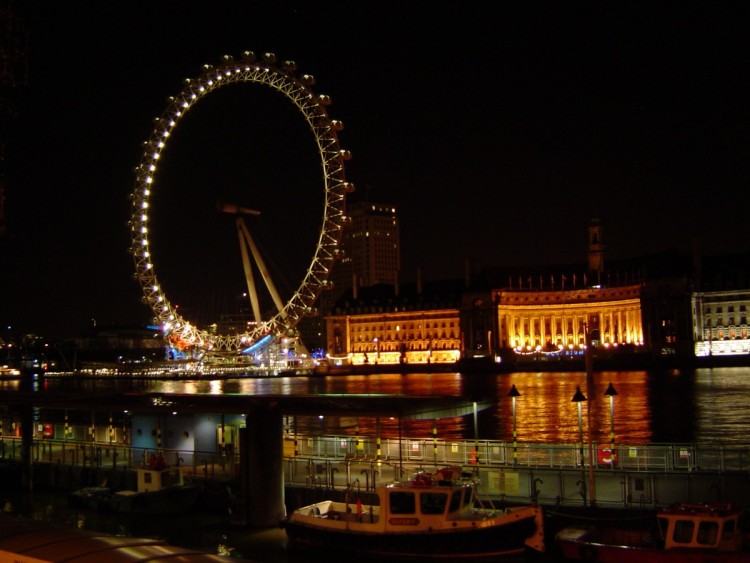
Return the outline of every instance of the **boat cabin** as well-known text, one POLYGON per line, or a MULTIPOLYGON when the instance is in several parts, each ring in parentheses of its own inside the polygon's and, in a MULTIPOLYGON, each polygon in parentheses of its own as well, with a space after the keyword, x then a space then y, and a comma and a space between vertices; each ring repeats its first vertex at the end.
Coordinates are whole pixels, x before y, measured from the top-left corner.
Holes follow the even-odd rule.
POLYGON ((381 491, 381 502, 389 516, 389 525, 412 525, 420 519, 429 521, 431 517, 436 517, 448 519, 459 519, 462 513, 472 510, 475 500, 474 488, 469 485, 450 487, 451 481, 447 480, 435 480, 432 475, 418 474, 412 482, 392 484, 381 491))
POLYGON ((689 548, 710 549, 721 551, 738 551, 742 549, 742 510, 739 506, 728 503, 680 503, 664 509, 657 515, 659 530, 665 549, 689 548))
POLYGON ((169 487, 180 486, 184 485, 182 471, 177 467, 168 467, 159 469, 143 468, 137 468, 137 492, 154 492, 169 487))

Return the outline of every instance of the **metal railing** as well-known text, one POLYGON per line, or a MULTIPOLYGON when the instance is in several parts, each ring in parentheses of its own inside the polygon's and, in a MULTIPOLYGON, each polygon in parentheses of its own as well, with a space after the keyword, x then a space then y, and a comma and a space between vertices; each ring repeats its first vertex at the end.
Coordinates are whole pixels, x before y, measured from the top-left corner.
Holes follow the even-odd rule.
POLYGON ((609 445, 567 444, 519 444, 491 441, 444 441, 425 439, 383 440, 381 444, 361 438, 327 436, 323 437, 287 437, 294 445, 294 455, 289 454, 290 447, 285 448, 284 477, 287 485, 325 489, 344 489, 356 482, 363 491, 372 491, 379 485, 410 477, 417 471, 433 471, 447 465, 455 465, 476 473, 490 497, 512 503, 533 502, 553 506, 605 506, 613 508, 654 508, 682 501, 731 500, 750 505, 750 493, 743 484, 750 469, 750 446, 741 445, 653 444, 616 446, 614 458, 609 445))
POLYGON ((414 463, 505 466, 518 466, 532 468, 552 468, 573 469, 592 464, 597 469, 617 469, 622 471, 698 472, 750 472, 750 445, 692 444, 617 444, 612 455, 610 444, 593 444, 590 451, 587 444, 549 444, 519 443, 514 447, 513 442, 481 440, 450 441, 421 438, 384 439, 378 442, 369 438, 346 436, 287 436, 287 440, 294 441, 294 456, 334 460, 351 459, 414 463))
MULTIPOLYGON (((97 469, 126 470, 144 466, 151 455, 157 454, 157 450, 153 448, 144 448, 112 443, 53 439, 46 438, 33 440, 30 451, 30 462, 37 463, 62 464, 77 467, 85 467, 97 469)), ((160 448, 160 451, 171 465, 181 468, 184 475, 188 479, 192 477, 208 479, 227 480, 236 478, 239 473, 239 457, 235 454, 160 448)), ((21 462, 23 456, 21 438, 3 436, 0 440, 0 460, 21 462)))
MULTIPOLYGON (((380 441, 365 437, 285 435, 285 459, 305 462, 312 467, 345 461, 365 463, 376 462, 390 466, 452 465, 509 468, 515 467, 533 469, 578 469, 591 466, 598 471, 684 473, 750 473, 750 445, 692 444, 662 444, 616 445, 613 457, 609 444, 592 444, 591 448, 577 444, 541 444, 483 440, 451 441, 421 438, 384 439, 380 441)), ((33 463, 56 463, 95 468, 128 469, 142 466, 155 449, 136 447, 124 443, 36 438, 32 442, 30 456, 33 463)), ((160 448, 172 465, 183 467, 186 474, 212 479, 232 479, 239 475, 239 452, 194 451, 160 448)), ((0 459, 21 460, 21 437, 0 437, 0 459)), ((323 480, 321 470, 312 471, 305 467, 305 479, 314 484, 323 480)))

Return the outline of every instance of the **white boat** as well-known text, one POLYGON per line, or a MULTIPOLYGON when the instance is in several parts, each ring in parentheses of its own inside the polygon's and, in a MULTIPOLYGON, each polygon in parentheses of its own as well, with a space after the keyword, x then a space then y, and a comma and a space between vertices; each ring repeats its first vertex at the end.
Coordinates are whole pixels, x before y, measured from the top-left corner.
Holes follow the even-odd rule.
POLYGON ((419 472, 412 480, 396 482, 377 489, 371 504, 352 491, 355 498, 348 498, 343 502, 327 500, 296 509, 282 522, 292 549, 310 549, 337 554, 343 552, 370 557, 389 557, 397 559, 438 560, 514 557, 536 552, 544 552, 543 511, 538 505, 497 509, 489 499, 482 499, 478 492, 481 483, 473 473, 466 473, 457 467, 448 467, 434 473, 419 472))

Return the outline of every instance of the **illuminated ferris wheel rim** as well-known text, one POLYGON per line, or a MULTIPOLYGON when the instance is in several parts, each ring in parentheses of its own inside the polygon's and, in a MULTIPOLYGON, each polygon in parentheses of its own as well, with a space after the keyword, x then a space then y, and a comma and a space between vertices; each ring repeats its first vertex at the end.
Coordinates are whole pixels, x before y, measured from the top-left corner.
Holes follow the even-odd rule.
POLYGON ((326 108, 331 103, 328 96, 315 94, 311 88, 315 82, 311 75, 295 76, 296 66, 291 60, 276 64, 276 55, 266 52, 259 61, 252 52, 245 52, 239 61, 226 55, 218 66, 205 65, 202 73, 197 79, 186 79, 184 88, 177 96, 169 98, 169 105, 156 121, 151 136, 144 144, 145 150, 137 169, 135 187, 132 194, 131 237, 131 251, 135 264, 135 276, 142 288, 144 301, 154 312, 156 322, 170 340, 202 350, 234 352, 246 348, 265 336, 281 334, 293 329, 302 317, 311 313, 314 302, 323 290, 329 288, 329 274, 334 261, 340 257, 339 243, 345 221, 345 195, 355 188, 344 177, 344 162, 350 158, 350 153, 340 148, 336 132, 344 128, 341 122, 329 118, 326 108), (303 115, 314 135, 322 165, 325 192, 323 222, 314 255, 300 286, 277 314, 240 334, 224 335, 210 333, 182 317, 161 289, 151 257, 149 237, 149 207, 158 162, 170 136, 180 120, 199 101, 216 89, 235 83, 255 83, 269 87, 285 95, 303 115))

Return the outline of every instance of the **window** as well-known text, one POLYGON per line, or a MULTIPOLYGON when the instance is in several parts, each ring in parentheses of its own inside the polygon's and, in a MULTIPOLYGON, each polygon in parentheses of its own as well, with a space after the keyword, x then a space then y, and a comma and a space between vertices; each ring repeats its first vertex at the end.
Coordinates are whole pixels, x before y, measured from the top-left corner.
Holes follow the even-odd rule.
POLYGON ((735 528, 735 520, 729 520, 725 522, 722 532, 722 538, 721 536, 722 541, 725 541, 733 539, 735 528))
POLYGON ((718 522, 700 522, 697 535, 697 543, 704 545, 713 545, 716 543, 718 535, 718 522))
POLYGON ((422 514, 442 514, 445 510, 447 499, 447 493, 429 493, 425 492, 420 495, 420 510, 422 514))
POLYGON ((689 520, 679 520, 675 522, 673 537, 675 543, 690 543, 692 539, 694 527, 694 522, 689 520))
POLYGON ((461 506, 461 501, 462 491, 458 490, 453 492, 451 498, 449 509, 450 513, 457 511, 461 506))
POLYGON ((392 514, 414 514, 416 506, 414 495, 414 493, 406 492, 391 492, 389 496, 391 511, 392 514))

